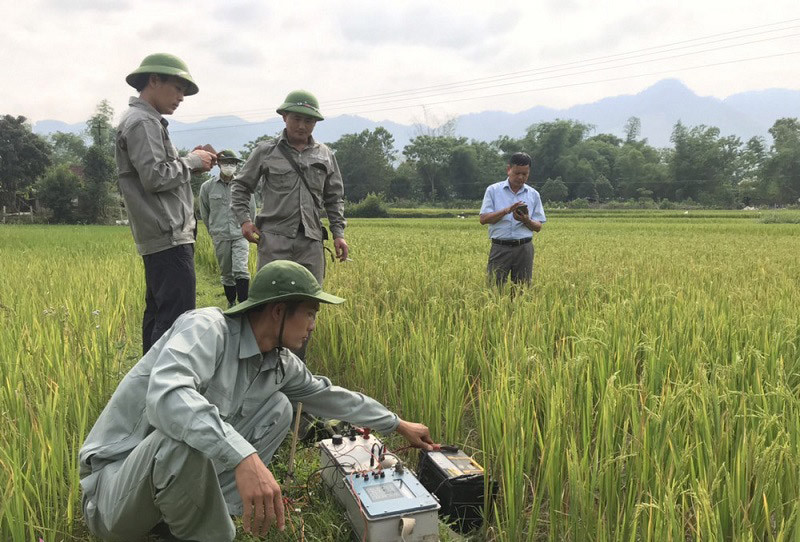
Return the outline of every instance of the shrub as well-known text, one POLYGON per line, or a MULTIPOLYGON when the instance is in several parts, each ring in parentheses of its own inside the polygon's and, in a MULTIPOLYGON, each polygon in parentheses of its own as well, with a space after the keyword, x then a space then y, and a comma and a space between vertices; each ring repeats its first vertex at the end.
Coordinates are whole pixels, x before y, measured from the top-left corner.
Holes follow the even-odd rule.
POLYGON ((590 207, 588 199, 583 198, 578 198, 567 203, 567 207, 573 209, 587 209, 590 207))
POLYGON ((42 205, 49 209, 52 213, 54 221, 58 223, 70 223, 75 222, 75 202, 81 190, 81 181, 70 169, 66 164, 51 169, 36 185, 37 196, 42 205))
POLYGON ((561 202, 565 201, 568 195, 569 191, 567 187, 560 177, 553 179, 548 179, 544 184, 539 191, 542 199, 546 202, 561 202))
POLYGON ((345 212, 348 217, 373 218, 388 217, 389 215, 387 206, 381 195, 369 193, 362 201, 358 203, 348 205, 345 212))

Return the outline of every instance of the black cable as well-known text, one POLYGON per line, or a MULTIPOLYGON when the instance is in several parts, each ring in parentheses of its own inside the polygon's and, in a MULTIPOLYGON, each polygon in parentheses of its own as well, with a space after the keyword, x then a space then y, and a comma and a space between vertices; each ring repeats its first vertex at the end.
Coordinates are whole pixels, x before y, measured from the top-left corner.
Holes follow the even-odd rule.
POLYGON ((322 478, 322 473, 325 469, 334 468, 334 469, 338 467, 332 464, 325 466, 321 467, 311 472, 306 479, 306 494, 309 500, 309 504, 313 500, 310 492, 310 488, 312 483, 312 478, 319 474, 320 478, 319 484, 324 485, 324 482, 322 478))

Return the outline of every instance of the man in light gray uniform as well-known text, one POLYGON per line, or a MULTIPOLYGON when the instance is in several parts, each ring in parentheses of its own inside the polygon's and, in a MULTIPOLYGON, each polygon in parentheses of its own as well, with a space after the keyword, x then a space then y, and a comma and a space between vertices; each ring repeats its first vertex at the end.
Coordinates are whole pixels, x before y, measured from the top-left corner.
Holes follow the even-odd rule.
POLYGON ((348 246, 344 238, 345 219, 343 215, 344 191, 343 181, 334 154, 326 145, 316 142, 311 135, 317 121, 323 120, 316 98, 308 91, 298 90, 290 93, 277 111, 284 118, 285 128, 279 138, 259 144, 234 179, 231 192, 232 206, 246 239, 258 245, 258 268, 278 258, 296 261, 309 269, 319 282, 323 283, 325 265, 323 243, 328 235, 321 222, 321 213, 327 213, 337 258, 344 262, 348 255, 348 246), (255 218, 249 211, 249 199, 262 177, 261 210, 255 218))
POLYGON ((163 521, 175 537, 202 542, 232 541, 236 531, 229 515, 242 515, 245 530, 263 536, 274 521, 282 531, 285 520, 280 486, 266 466, 289 430, 293 403, 300 401, 309 412, 368 426, 380 432, 397 431, 415 446, 428 450, 437 449, 424 425, 405 421, 371 398, 333 385, 326 377, 314 376, 289 349, 299 347, 314 328, 319 303, 340 303, 345 300, 324 292, 311 272, 292 261, 275 261, 262 268, 254 278, 248 300, 224 312, 215 307, 185 312, 143 358, 125 376, 91 430, 79 454, 84 517, 92 533, 105 540, 140 540, 156 525, 163 521))
POLYGON ((190 179, 192 171, 209 171, 217 158, 205 150, 195 150, 181 158, 169 137, 167 120, 162 115, 172 115, 186 96, 195 95, 198 89, 184 62, 173 55, 160 53, 147 56, 139 67, 126 77, 126 82, 139 91, 139 97, 130 98, 128 110, 124 113, 117 129, 115 153, 119 185, 138 252, 143 257, 146 286, 146 305, 142 326, 143 354, 168 329, 180 314, 195 307, 196 280, 194 266, 194 232, 196 227, 190 179))
MULTIPOLYGON (((216 258, 221 272, 221 280, 229 309, 238 301, 242 302, 247 298, 250 278, 248 267, 250 244, 244 237, 230 207, 230 187, 237 165, 242 161, 234 151, 226 149, 217 154, 220 171, 219 177, 207 180, 201 187, 199 193, 199 210, 202 220, 206 226, 214 244, 216 258)), ((251 195, 250 208, 251 215, 255 215, 255 198, 251 195)))

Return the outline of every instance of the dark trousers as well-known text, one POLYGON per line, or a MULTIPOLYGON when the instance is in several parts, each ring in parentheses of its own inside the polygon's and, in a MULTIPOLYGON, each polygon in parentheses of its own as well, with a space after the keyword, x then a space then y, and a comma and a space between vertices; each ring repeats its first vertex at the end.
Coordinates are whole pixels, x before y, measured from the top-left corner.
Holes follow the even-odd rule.
POLYGON ((498 286, 505 284, 510 273, 512 283, 518 284, 530 284, 532 277, 534 257, 534 250, 532 242, 517 246, 505 246, 493 243, 491 247, 487 269, 489 282, 498 286))
POLYGON ((196 280, 194 264, 194 244, 184 244, 159 252, 143 256, 146 285, 146 305, 142 326, 142 337, 143 353, 144 355, 184 311, 195 309, 196 304, 196 280))

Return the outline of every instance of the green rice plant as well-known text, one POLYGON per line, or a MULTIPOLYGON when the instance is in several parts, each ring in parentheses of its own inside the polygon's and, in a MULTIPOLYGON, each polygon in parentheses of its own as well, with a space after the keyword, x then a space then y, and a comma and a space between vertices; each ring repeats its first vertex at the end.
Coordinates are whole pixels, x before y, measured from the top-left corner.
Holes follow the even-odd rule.
POLYGON ((774 211, 761 213, 759 220, 761 223, 768 224, 800 224, 800 211, 794 210, 784 210, 782 211, 774 211))
MULTIPOLYGON (((488 289, 484 275, 489 243, 477 219, 352 219, 347 230, 352 262, 329 264, 324 287, 348 300, 344 306, 323 307, 307 358, 311 371, 381 400, 405 419, 426 422, 437 441, 460 445, 477 459, 500 488, 484 527, 474 538, 500 541, 537 540, 641 541, 690 540, 800 540, 800 312, 799 225, 756 222, 753 213, 675 211, 595 213, 588 210, 553 215, 535 240, 536 258, 533 285, 518 291, 488 289)), ((142 269, 126 228, 1 226, 0 231, 0 422, 0 540, 92 540, 82 526, 76 450, 120 379, 138 355, 143 291, 142 269)), ((340 516, 321 499, 303 508, 307 539, 338 540, 349 536, 340 516)), ((213 248, 202 230, 195 250, 199 284, 218 287, 213 248)))
MULTIPOLYGON (((787 230, 761 230, 750 222, 712 213, 689 223, 621 216, 600 229, 579 218, 559 225, 557 235, 547 228, 537 242, 537 270, 533 287, 514 298, 485 291, 483 276, 486 248, 479 227, 455 223, 417 221, 420 237, 413 243, 414 221, 373 221, 364 232, 370 241, 362 253, 358 236, 351 236, 355 265, 333 266, 331 279, 344 297, 355 297, 353 310, 363 318, 322 319, 314 357, 369 393, 387 393, 379 376, 402 345, 426 345, 421 351, 446 350, 456 343, 472 382, 462 402, 472 407, 478 434, 465 427, 470 442, 502 484, 491 533, 499 539, 675 540, 688 537, 734 539, 769 536, 763 509, 784 519, 782 528, 773 528, 776 537, 793 532, 794 481, 784 474, 797 468, 797 441, 741 415, 737 399, 750 407, 762 393, 741 396, 742 378, 759 381, 751 366, 745 376, 734 370, 739 360, 769 359, 770 380, 796 392, 797 376, 776 369, 788 359, 796 369, 798 330, 793 284, 799 276, 791 255, 798 242, 787 230), (540 436, 532 442, 533 466, 521 477, 517 458, 512 462, 491 430, 504 427, 489 398, 503 392, 496 372, 535 383, 524 395, 500 400, 504 420, 523 402, 533 405, 540 436), (770 480, 767 504, 742 521, 742 503, 764 501, 753 479, 770 480), (731 470, 738 456, 756 457, 765 457, 754 475, 731 470), (434 229, 449 241, 436 252, 426 232, 434 229), (727 498, 724 487, 736 478, 740 492, 727 498), (413 266, 405 260, 407 246, 414 247, 413 266), (360 330, 349 349, 347 330, 360 330), (764 440, 741 440, 743 430, 764 440), (783 445, 766 446, 766 438, 777 438, 783 445), (534 377, 526 372, 531 364, 541 369, 534 377), (477 245, 465 240, 468 234, 478 238, 477 245), (434 287, 429 275, 440 270, 434 287), (336 352, 323 349, 334 340, 336 352)), ((437 428, 449 422, 423 408, 424 421, 437 428)), ((413 375, 390 380, 397 388, 415 380, 413 375)), ((775 420, 785 419, 771 403, 763 406, 775 420)), ((420 402, 409 389, 402 405, 420 402)), ((428 375, 428 369, 415 365, 415 375, 428 375)))
POLYGON ((77 469, 77 450, 94 419, 111 394, 131 357, 140 317, 129 317, 134 308, 129 301, 143 299, 141 267, 127 240, 130 232, 117 228, 65 228, 29 227, 0 229, 0 243, 3 253, 0 277, 0 317, 3 321, 0 331, 0 416, 7 430, 0 432, 0 477, 4 496, 0 513, 0 538, 7 540, 70 540, 80 531, 79 514, 80 490, 77 469))

